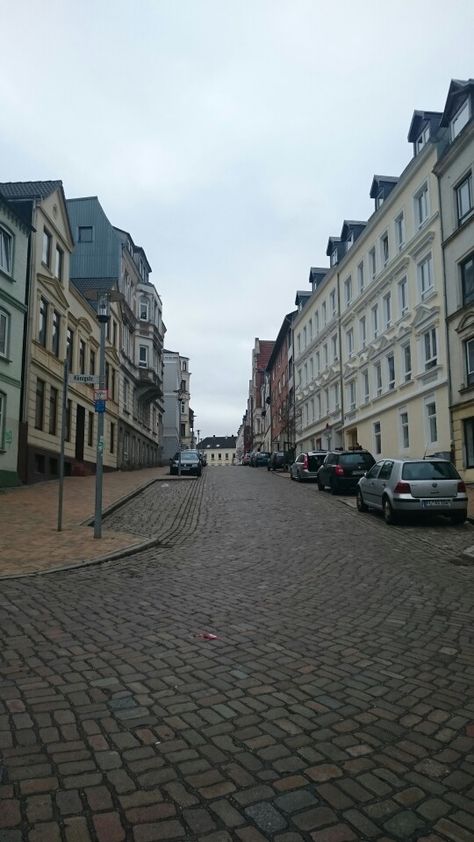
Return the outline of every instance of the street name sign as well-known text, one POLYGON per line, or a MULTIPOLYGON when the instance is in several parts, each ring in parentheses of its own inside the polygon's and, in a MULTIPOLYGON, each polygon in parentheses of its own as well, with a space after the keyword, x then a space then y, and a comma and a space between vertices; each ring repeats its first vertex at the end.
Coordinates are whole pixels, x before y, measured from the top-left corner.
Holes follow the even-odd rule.
POLYGON ((76 383, 94 385, 99 384, 100 380, 99 375, 83 374, 69 374, 69 383, 76 383))

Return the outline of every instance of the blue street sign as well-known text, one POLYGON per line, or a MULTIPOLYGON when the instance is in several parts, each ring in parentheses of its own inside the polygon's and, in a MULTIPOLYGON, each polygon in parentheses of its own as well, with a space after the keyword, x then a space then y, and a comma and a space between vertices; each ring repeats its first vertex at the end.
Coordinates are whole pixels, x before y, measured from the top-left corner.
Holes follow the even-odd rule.
POLYGON ((95 407, 95 411, 99 413, 104 413, 106 409, 106 401, 104 400, 96 400, 94 403, 95 407))

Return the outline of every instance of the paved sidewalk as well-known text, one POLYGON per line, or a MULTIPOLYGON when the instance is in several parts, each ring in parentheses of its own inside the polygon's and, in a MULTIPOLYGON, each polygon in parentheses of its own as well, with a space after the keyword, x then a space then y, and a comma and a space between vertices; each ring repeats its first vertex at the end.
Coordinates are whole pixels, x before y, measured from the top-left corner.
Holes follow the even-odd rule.
MULTIPOLYGON (((57 533, 58 490, 59 482, 53 481, 12 489, 6 489, 0 493, 0 577, 46 571, 93 560, 142 543, 144 538, 118 528, 115 518, 114 528, 108 528, 104 522, 101 540, 93 539, 93 529, 86 524, 93 517, 95 502, 95 476, 82 477, 66 477, 64 486, 63 531, 57 533)), ((104 474, 103 495, 103 510, 158 478, 175 481, 179 478, 169 476, 168 467, 160 467, 127 472, 112 472, 104 474)))

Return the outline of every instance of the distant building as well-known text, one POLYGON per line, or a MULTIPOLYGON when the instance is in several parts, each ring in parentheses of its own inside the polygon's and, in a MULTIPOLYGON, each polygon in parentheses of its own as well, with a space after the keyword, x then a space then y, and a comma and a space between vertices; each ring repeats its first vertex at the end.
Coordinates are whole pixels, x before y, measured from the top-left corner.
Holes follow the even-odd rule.
POLYGON ((204 439, 197 444, 198 450, 206 454, 208 466, 227 466, 235 464, 237 437, 234 436, 226 437, 211 436, 204 439))
POLYGON ((193 415, 190 405, 190 381, 191 373, 189 369, 189 358, 182 356, 178 352, 165 349, 163 353, 164 375, 164 403, 163 426, 163 462, 166 463, 178 449, 186 449, 192 447, 194 442, 194 433, 191 423, 193 415))
POLYGON ((271 433, 268 451, 280 450, 291 451, 294 447, 294 400, 293 391, 290 387, 291 372, 290 353, 292 346, 292 323, 297 311, 287 314, 284 318, 270 356, 267 366, 267 371, 269 387, 269 399, 267 413, 270 417, 270 425, 271 433))
POLYGON ((261 340, 256 337, 252 351, 252 377, 249 383, 249 392, 247 410, 247 423, 250 428, 249 444, 251 449, 258 450, 263 449, 267 429, 266 416, 267 406, 266 402, 267 390, 265 386, 265 373, 271 353, 275 344, 273 340, 261 340))
POLYGON ((11 486, 19 484, 18 465, 20 424, 22 368, 25 315, 27 311, 27 262, 30 225, 23 220, 19 210, 0 194, 0 486, 11 486))

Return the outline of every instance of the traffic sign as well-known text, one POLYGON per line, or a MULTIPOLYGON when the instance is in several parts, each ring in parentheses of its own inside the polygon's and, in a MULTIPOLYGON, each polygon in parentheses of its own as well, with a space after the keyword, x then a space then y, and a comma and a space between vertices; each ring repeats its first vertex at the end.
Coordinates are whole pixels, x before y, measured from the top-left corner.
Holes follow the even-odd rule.
POLYGON ((69 374, 69 382, 72 383, 88 384, 90 385, 99 384, 100 380, 99 375, 85 374, 69 374))
POLYGON ((104 400, 96 400, 94 405, 95 407, 95 411, 98 413, 104 413, 106 408, 106 401, 104 400))
POLYGON ((107 400, 108 396, 108 390, 106 389, 95 389, 94 392, 94 400, 97 401, 103 401, 107 400))

